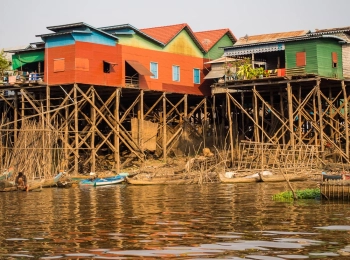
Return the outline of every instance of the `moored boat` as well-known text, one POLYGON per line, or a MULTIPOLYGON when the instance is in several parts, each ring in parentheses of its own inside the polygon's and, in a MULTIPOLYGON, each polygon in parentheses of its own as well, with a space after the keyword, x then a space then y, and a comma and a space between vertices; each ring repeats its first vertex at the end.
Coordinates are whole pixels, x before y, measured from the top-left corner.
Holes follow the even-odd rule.
POLYGON ((252 183, 261 181, 260 176, 256 176, 252 177, 251 176, 243 177, 234 177, 234 176, 231 178, 226 177, 224 174, 220 173, 218 174, 219 176, 220 182, 225 183, 252 183))
POLYGON ((304 174, 282 174, 268 175, 268 176, 260 174, 261 181, 264 182, 283 182, 287 180, 290 181, 304 181, 308 179, 308 175, 304 174))
POLYGON ((138 179, 134 178, 126 177, 126 181, 128 184, 139 185, 158 185, 173 184, 177 185, 182 184, 189 184, 193 183, 193 180, 179 179, 160 178, 144 179, 138 179))
POLYGON ((11 177, 14 171, 14 169, 15 168, 11 167, 9 168, 1 174, 0 175, 0 180, 6 180, 11 177))
POLYGON ((124 181, 125 181, 125 176, 121 175, 117 175, 115 176, 100 178, 93 178, 82 180, 79 184, 83 186, 101 186, 112 185, 120 183, 124 181))

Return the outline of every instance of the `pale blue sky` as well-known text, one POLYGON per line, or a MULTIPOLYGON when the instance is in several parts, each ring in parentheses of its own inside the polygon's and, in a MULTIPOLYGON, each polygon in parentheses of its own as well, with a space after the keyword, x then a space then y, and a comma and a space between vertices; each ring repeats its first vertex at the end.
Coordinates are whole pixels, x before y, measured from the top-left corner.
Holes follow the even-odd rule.
POLYGON ((140 0, 101 0, 97 1, 85 0, 18 0, 14 1, 5 1, 1 4, 0 29, 0 49, 20 46, 42 40, 34 35, 48 33, 46 27, 56 25, 79 22, 84 22, 96 27, 107 26, 128 23, 140 29, 182 23, 188 23, 193 31, 200 31, 225 28, 230 28, 237 38, 247 35, 251 35, 298 30, 311 30, 327 28, 350 26, 350 0, 239 0, 140 0))

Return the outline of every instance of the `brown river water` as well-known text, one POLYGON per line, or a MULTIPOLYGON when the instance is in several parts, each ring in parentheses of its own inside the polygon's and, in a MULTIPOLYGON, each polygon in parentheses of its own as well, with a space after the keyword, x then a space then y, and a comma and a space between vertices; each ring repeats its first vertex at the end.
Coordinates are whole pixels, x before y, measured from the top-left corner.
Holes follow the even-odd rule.
MULTIPOLYGON (((249 184, 168 185, 150 186, 134 186, 125 184, 106 187, 77 187, 66 189, 50 188, 44 189, 40 192, 16 192, 0 193, 0 259, 250 259, 267 260, 290 259, 350 259, 350 202, 310 200, 300 200, 296 202, 282 202, 272 200, 272 195, 288 189, 285 183, 254 183, 249 184)), ((294 189, 315 188, 315 183, 293 183, 294 189)))

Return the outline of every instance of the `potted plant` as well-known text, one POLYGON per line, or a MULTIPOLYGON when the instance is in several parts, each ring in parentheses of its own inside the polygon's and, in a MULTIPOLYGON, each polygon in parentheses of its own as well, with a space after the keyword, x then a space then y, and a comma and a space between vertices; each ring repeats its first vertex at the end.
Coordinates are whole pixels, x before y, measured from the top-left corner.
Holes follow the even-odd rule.
POLYGON ((255 69, 255 73, 257 78, 263 78, 264 74, 264 68, 262 67, 257 68, 255 69))

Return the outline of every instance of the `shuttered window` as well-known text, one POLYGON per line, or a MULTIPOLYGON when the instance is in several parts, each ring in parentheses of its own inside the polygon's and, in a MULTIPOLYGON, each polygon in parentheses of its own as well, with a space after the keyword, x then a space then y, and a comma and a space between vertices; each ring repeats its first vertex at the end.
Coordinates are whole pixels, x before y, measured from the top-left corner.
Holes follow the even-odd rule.
POLYGON ((172 77, 173 81, 180 81, 180 67, 175 65, 173 65, 172 68, 172 77))
POLYGON ((78 70, 89 71, 89 60, 85 58, 76 58, 75 61, 75 69, 78 70))
POLYGON ((332 67, 336 68, 337 66, 338 61, 338 57, 337 52, 332 52, 332 67))
POLYGON ((150 65, 150 72, 155 76, 150 76, 151 78, 158 79, 158 63, 154 62, 151 62, 150 65))
POLYGON ((63 58, 61 59, 54 59, 54 72, 61 72, 65 70, 65 59, 63 58))
POLYGON ((297 52, 296 55, 296 65, 297 67, 306 66, 306 52, 297 52))
POLYGON ((200 84, 200 70, 198 69, 194 69, 193 71, 194 83, 196 84, 200 84))

